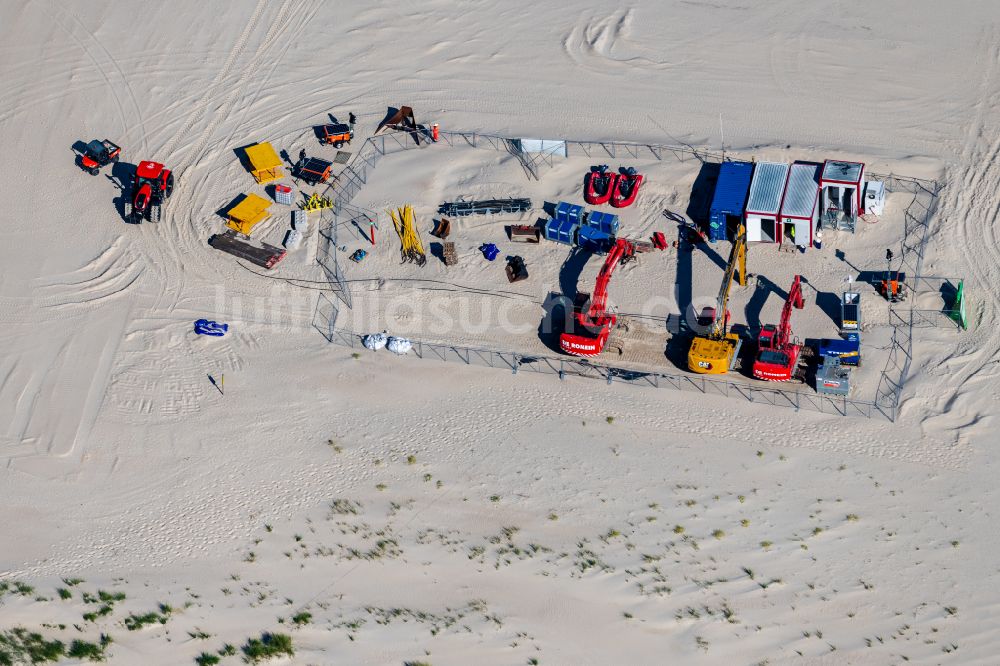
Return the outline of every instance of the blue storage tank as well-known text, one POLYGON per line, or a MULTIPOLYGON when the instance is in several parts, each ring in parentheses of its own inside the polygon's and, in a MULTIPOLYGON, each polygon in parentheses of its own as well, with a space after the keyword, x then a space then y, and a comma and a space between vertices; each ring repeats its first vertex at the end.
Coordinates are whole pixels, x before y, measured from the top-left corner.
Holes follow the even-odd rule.
POLYGON ((609 251, 614 241, 613 237, 609 234, 600 230, 595 227, 581 226, 577 234, 578 238, 577 243, 581 249, 588 250, 592 252, 601 253, 609 251))
POLYGON ((571 204, 567 202, 561 202, 557 204, 554 219, 562 221, 570 221, 576 224, 582 224, 584 215, 584 207, 580 205, 571 204))
POLYGON ((619 230, 619 217, 615 214, 598 211, 592 211, 586 216, 585 225, 595 228, 603 232, 613 235, 617 235, 619 230))
POLYGON ((547 221, 543 229, 543 235, 548 240, 570 245, 574 244, 577 229, 579 225, 569 220, 562 220, 554 218, 547 221))
POLYGON ((720 172, 709 214, 709 222, 708 237, 711 242, 727 239, 727 216, 743 218, 744 213, 753 173, 754 166, 751 162, 732 161, 721 164, 720 172))

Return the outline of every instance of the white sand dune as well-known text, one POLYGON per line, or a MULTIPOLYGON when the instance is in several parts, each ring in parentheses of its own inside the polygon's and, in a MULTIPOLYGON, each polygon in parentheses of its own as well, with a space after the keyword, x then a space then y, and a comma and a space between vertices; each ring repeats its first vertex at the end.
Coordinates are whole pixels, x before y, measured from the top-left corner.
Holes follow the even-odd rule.
MULTIPOLYGON (((1000 349, 996 215, 1000 207, 1000 8, 993 2, 632 2, 325 3, 318 0, 140 3, 41 1, 0 4, 0 143, 4 150, 4 258, 0 285, 0 639, 19 626, 65 643, 113 638, 104 653, 111 664, 181 664, 235 646, 220 663, 240 663, 242 646, 265 631, 290 635, 295 653, 285 664, 993 664, 1000 651, 995 483, 1000 349), (419 122, 500 135, 681 144, 755 159, 861 159, 875 172, 934 179, 940 182, 921 273, 966 280, 972 325, 918 328, 896 422, 830 416, 719 397, 370 354, 330 345, 312 325, 324 281, 315 222, 304 244, 264 278, 205 244, 224 224, 217 212, 242 193, 265 194, 240 164, 239 148, 263 140, 288 153, 336 154, 316 144, 313 125, 357 113, 356 152, 391 106, 413 105, 419 122), (93 178, 74 165, 73 144, 95 138, 118 141, 129 164, 152 158, 174 170, 179 183, 160 224, 124 225, 118 167, 93 178), (202 316, 232 324, 224 338, 196 336, 191 323, 202 316), (134 618, 153 612, 152 625, 130 630, 134 618)), ((342 308, 339 326, 536 354, 545 295, 562 290, 564 247, 513 247, 489 218, 458 221, 459 267, 400 265, 395 233, 384 218, 373 249, 349 226, 339 230, 342 245, 373 250, 365 263, 347 266, 355 309, 342 308), (528 257, 531 279, 512 286, 475 251, 490 240, 528 257), (429 290, 414 277, 474 288, 472 296, 429 290), (452 325, 434 330, 420 313, 448 314, 452 325), (517 331, 485 325, 503 315, 517 331)), ((535 203, 574 199, 590 160, 572 156, 529 181, 511 154, 440 146, 384 157, 354 204, 375 210, 413 202, 425 235, 437 204, 459 196, 530 196, 535 203)), ((832 293, 848 269, 834 249, 860 270, 882 270, 884 250, 908 238, 907 198, 893 192, 884 219, 799 257, 754 247, 750 269, 783 290, 798 273, 832 293)), ((694 161, 602 160, 642 168, 649 178, 638 204, 621 216, 626 233, 675 232, 660 211, 685 211, 699 167, 694 161)), ((611 297, 617 308, 663 321, 683 292, 676 252, 652 254, 615 275, 611 297)), ((870 358, 857 388, 872 391, 886 357, 887 306, 870 290, 864 303, 870 358)), ((690 297, 711 299, 722 273, 706 252, 692 257, 690 297)), ((814 298, 793 324, 802 337, 835 336, 835 326, 814 298)), ((254 236, 277 245, 287 227, 287 207, 275 206, 276 218, 254 236)), ((782 297, 770 292, 759 309, 761 322, 777 319, 782 297)), ((580 289, 589 289, 599 265, 592 259, 578 271, 580 289)), ((755 291, 735 292, 733 311, 743 318, 755 291)), ((918 295, 927 308, 941 308, 940 293, 918 295)))

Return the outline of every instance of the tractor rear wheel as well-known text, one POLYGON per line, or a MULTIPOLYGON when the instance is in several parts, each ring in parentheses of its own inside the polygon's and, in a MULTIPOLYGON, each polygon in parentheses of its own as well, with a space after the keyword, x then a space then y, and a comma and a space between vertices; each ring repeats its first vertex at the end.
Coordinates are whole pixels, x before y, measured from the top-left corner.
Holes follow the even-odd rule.
POLYGON ((174 188, 174 177, 173 173, 170 173, 167 179, 164 191, 164 197, 165 199, 170 197, 174 188))

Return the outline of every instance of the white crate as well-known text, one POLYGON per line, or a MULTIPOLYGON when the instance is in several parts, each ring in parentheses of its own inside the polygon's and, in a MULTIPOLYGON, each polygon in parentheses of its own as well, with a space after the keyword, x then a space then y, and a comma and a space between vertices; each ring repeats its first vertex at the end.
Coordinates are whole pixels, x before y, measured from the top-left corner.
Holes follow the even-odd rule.
POLYGON ((292 188, 285 186, 276 186, 275 191, 275 201, 280 204, 291 205, 293 204, 293 193, 292 188))

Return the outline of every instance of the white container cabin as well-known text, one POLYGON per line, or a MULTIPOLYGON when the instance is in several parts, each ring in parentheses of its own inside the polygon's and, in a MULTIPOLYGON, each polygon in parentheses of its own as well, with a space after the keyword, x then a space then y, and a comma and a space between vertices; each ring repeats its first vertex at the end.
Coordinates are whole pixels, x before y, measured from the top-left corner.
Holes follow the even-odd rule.
POLYGON ((780 243, 791 243, 801 248, 810 247, 813 242, 814 235, 819 223, 819 176, 823 165, 817 163, 795 162, 790 167, 783 195, 779 218, 780 243))
POLYGON ((790 165, 785 163, 769 162, 758 162, 755 167, 745 212, 745 223, 748 242, 778 242, 781 237, 779 214, 790 165))
POLYGON ((823 166, 820 181, 820 208, 823 227, 854 231, 857 217, 864 209, 862 201, 865 163, 837 160, 826 160, 823 166))

